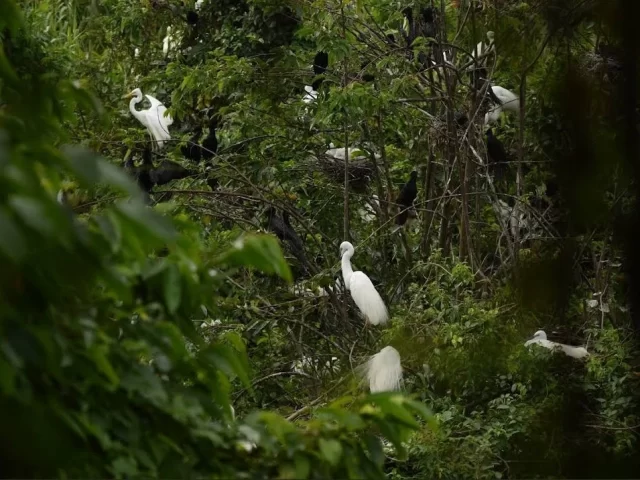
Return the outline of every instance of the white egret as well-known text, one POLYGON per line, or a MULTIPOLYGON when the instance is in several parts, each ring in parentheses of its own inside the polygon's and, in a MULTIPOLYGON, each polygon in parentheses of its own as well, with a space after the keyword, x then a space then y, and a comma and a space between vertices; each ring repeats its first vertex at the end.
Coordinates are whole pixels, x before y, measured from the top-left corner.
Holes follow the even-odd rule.
POLYGON ((499 100, 500 104, 493 107, 485 114, 485 125, 495 122, 499 119, 502 112, 507 111, 519 113, 520 109, 520 104, 519 97, 511 91, 500 86, 491 86, 492 94, 499 100))
POLYGON ((579 359, 585 358, 589 355, 588 351, 583 347, 577 347, 563 344, 547 340, 547 335, 542 329, 534 333, 534 337, 523 344, 527 347, 531 345, 539 345, 553 351, 558 351, 560 350, 568 356, 579 359))
POLYGON ((480 59, 480 64, 486 64, 486 57, 481 59, 481 57, 485 56, 491 53, 495 52, 495 47, 494 40, 495 36, 493 31, 488 31, 486 34, 488 41, 487 43, 482 42, 482 41, 477 44, 475 51, 475 56, 476 60, 480 59))
POLYGON ((402 378, 402 369, 399 352, 391 346, 386 346, 380 352, 372 356, 364 366, 364 370, 365 376, 369 383, 370 392, 373 393, 399 390, 402 378))
POLYGON ((171 34, 172 28, 171 26, 167 26, 167 33, 163 40, 163 53, 166 58, 171 50, 176 50, 178 43, 174 35, 171 34))
POLYGON ((520 111, 520 104, 519 97, 514 93, 507 89, 500 86, 491 86, 494 95, 500 100, 502 109, 506 111, 511 111, 517 113, 520 111))
POLYGON ((318 92, 317 91, 313 89, 313 87, 309 85, 305 85, 304 89, 307 93, 305 94, 303 98, 303 102, 307 104, 312 103, 316 100, 318 96, 318 92))
POLYGON ((135 105, 141 102, 145 96, 139 88, 136 88, 123 98, 131 98, 129 108, 133 116, 141 122, 148 130, 158 148, 164 147, 164 142, 170 140, 171 136, 169 132, 169 126, 173 124, 173 118, 169 115, 165 115, 167 110, 165 106, 154 97, 150 95, 145 95, 151 105, 150 109, 137 111, 135 105))
POLYGON ((354 248, 352 244, 345 241, 340 246, 343 279, 346 287, 350 292, 353 299, 367 321, 373 325, 381 325, 386 323, 388 319, 388 312, 384 302, 375 288, 368 276, 361 271, 353 271, 350 260, 354 253, 354 248))

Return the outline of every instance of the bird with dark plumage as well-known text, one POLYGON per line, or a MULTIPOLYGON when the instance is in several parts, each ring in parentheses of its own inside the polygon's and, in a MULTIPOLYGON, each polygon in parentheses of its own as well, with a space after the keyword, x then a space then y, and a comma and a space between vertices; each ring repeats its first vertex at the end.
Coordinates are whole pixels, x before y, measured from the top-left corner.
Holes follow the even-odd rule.
POLYGON ((268 216, 268 227, 282 242, 287 244, 291 252, 298 260, 307 273, 309 269, 309 265, 304 252, 304 245, 302 241, 291 225, 290 218, 288 212, 284 212, 281 218, 278 215, 275 207, 269 207, 267 212, 268 216))
POLYGON ((154 166, 151 156, 151 150, 146 146, 142 155, 142 162, 140 166, 135 166, 133 159, 131 158, 126 161, 124 165, 126 171, 132 175, 142 190, 148 194, 157 185, 164 185, 174 180, 182 179, 195 174, 195 173, 183 167, 178 163, 167 160, 163 160, 158 167, 154 166))
POLYGON ((198 127, 195 131, 193 137, 189 140, 187 144, 181 147, 181 153, 187 158, 199 164, 202 159, 209 160, 217 153, 218 143, 216 135, 217 121, 213 116, 209 122, 209 131, 207 135, 200 145, 199 140, 202 134, 202 128, 198 127))
MULTIPOLYGON (((326 72, 328 65, 328 53, 319 50, 314 57, 313 66, 314 77, 322 76, 326 72)), ((315 101, 318 95, 318 90, 323 82, 324 78, 320 77, 315 79, 311 85, 305 85, 304 89, 306 93, 303 98, 303 103, 311 103, 315 101)))
POLYGON ((409 180, 402 188, 396 202, 400 211, 396 219, 396 223, 401 226, 406 224, 409 215, 409 211, 413 206, 413 204, 417 196, 417 172, 412 170, 409 180))
POLYGON ((195 11, 191 10, 189 10, 186 15, 186 19, 187 23, 193 26, 197 25, 197 24, 199 20, 199 16, 195 11))
POLYGON ((216 135, 216 131, 218 124, 217 120, 214 115, 209 121, 209 132, 207 136, 202 142, 202 158, 205 160, 210 160, 217 153, 218 147, 218 141, 216 135))
POLYGON ((489 159, 488 166, 490 171, 497 180, 501 180, 508 168, 508 156, 502 143, 493 133, 492 129, 490 128, 486 131, 487 141, 487 151, 489 159))
POLYGON ((194 134, 191 138, 186 145, 181 146, 180 150, 184 157, 195 162, 196 163, 200 163, 202 156, 201 148, 199 144, 199 141, 202 134, 202 128, 198 127, 194 132, 194 134))

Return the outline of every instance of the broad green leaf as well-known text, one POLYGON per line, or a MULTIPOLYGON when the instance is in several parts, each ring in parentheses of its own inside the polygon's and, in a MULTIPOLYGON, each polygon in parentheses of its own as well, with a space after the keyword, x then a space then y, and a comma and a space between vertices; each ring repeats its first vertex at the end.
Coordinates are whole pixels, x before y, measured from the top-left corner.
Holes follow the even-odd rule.
POLYGON ((298 453, 294 456, 295 474, 295 479, 305 479, 309 477, 311 467, 309 459, 303 454, 298 453))
POLYGON ((2 210, 0 210, 0 250, 9 258, 10 258, 16 262, 20 262, 25 257, 26 253, 25 239, 14 221, 2 210))
POLYGON ((152 235, 155 239, 167 242, 175 239, 177 235, 175 230, 169 221, 162 217, 139 201, 135 200, 119 202, 115 205, 115 210, 121 214, 127 219, 136 225, 144 228, 148 234, 152 235))
POLYGON ((275 237, 268 235, 245 235, 236 240, 230 250, 219 259, 220 262, 225 262, 234 266, 238 266, 253 267, 265 273, 275 274, 289 282, 293 281, 290 269, 285 260, 279 244, 275 237))
POLYGON ((181 301, 182 287, 180 273, 177 266, 174 264, 169 264, 164 273, 163 287, 165 303, 170 314, 174 314, 177 310, 181 301))
POLYGON ((336 440, 331 439, 327 440, 320 438, 319 441, 319 445, 320 451, 324 457, 331 465, 336 466, 340 461, 342 454, 342 445, 336 440))

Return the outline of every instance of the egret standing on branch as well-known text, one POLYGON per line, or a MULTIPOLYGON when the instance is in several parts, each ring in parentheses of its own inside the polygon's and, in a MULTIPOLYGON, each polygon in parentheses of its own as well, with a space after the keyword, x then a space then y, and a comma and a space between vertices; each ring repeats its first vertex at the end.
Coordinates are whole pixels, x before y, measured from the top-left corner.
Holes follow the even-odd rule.
POLYGON ((586 358, 589 354, 587 350, 583 347, 579 347, 571 346, 547 340, 547 335, 543 330, 539 330, 534 334, 533 338, 524 343, 526 347, 534 344, 539 345, 550 350, 555 351, 561 350, 566 355, 578 359, 586 358))
POLYGON ((345 241, 340 246, 343 279, 346 287, 350 292, 353 299, 357 306, 364 316, 366 321, 374 325, 381 325, 386 323, 388 319, 388 312, 384 302, 375 288, 368 276, 361 271, 353 271, 350 260, 354 253, 354 248, 352 244, 345 241))
POLYGON ((137 111, 135 106, 143 100, 144 95, 140 89, 136 88, 123 98, 131 98, 129 105, 130 111, 134 117, 140 121, 147 129, 152 138, 153 144, 160 149, 164 146, 164 142, 170 140, 169 126, 173 124, 173 118, 169 115, 165 115, 167 108, 159 101, 154 97, 149 95, 145 95, 151 104, 150 109, 137 111))
POLYGON ((374 393, 399 390, 402 378, 402 370, 399 352, 391 346, 386 346, 380 352, 370 357, 368 361, 363 367, 365 376, 369 383, 370 392, 374 393))

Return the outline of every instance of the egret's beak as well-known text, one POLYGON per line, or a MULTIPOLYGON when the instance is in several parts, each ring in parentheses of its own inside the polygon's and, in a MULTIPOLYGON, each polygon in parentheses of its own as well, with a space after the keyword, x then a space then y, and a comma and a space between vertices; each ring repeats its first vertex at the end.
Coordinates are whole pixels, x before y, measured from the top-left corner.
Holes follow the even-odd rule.
POLYGON ((129 99, 133 97, 134 96, 132 92, 130 92, 120 98, 125 99, 129 99))

